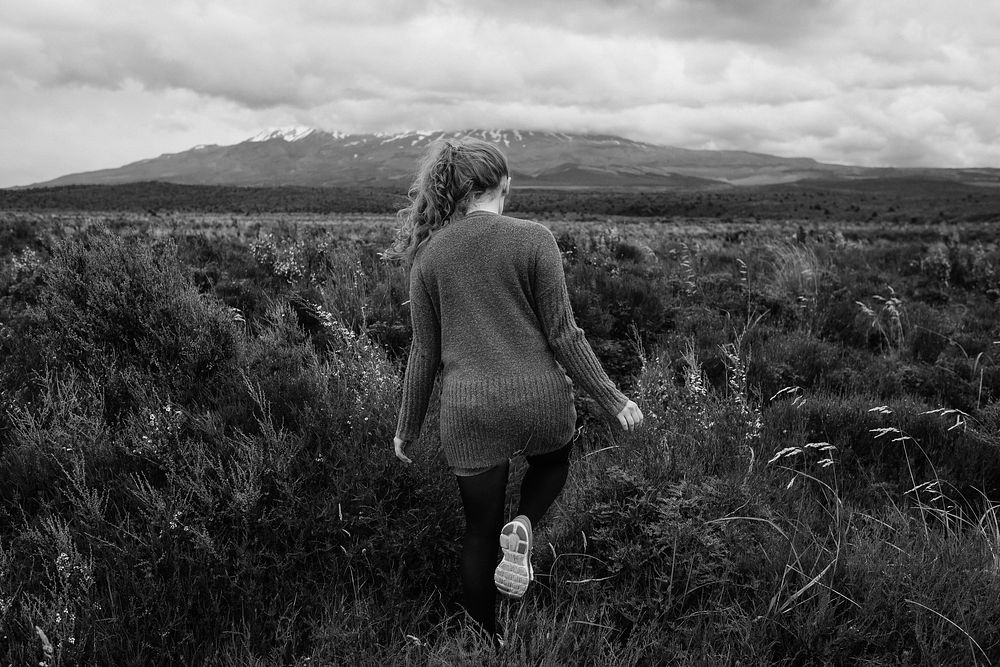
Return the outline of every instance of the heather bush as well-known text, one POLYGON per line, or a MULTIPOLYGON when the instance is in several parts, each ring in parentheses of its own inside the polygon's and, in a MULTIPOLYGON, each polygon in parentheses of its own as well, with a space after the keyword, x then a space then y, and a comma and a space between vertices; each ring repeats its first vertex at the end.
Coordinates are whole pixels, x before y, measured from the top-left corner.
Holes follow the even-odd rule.
MULTIPOLYGON (((997 302, 989 293, 995 248, 948 242, 948 284, 920 269, 936 233, 871 227, 798 229, 799 222, 553 223, 578 318, 605 364, 647 414, 642 429, 627 435, 580 403, 581 423, 567 488, 536 533, 536 582, 526 599, 499 604, 507 645, 496 654, 467 629, 458 601, 459 498, 437 443, 434 398, 411 467, 398 464, 390 449, 409 334, 405 273, 378 260, 389 223, 253 218, 143 220, 91 216, 66 222, 0 224, 0 237, 17 243, 0 252, 0 561, 0 657, 12 664, 914 664, 987 664, 1000 661, 997 496, 1000 492, 1000 355, 997 302)), ((524 461, 514 459, 508 501, 513 509, 524 461)))
POLYGON ((94 381, 105 386, 106 408, 111 416, 128 413, 144 388, 134 387, 133 379, 170 395, 181 404, 209 402, 231 383, 242 352, 232 314, 218 303, 200 296, 176 260, 176 248, 170 243, 158 247, 128 241, 108 233, 96 233, 57 244, 42 277, 43 285, 29 325, 35 359, 55 368, 74 368, 92 373, 94 381))
POLYGON ((972 244, 952 244, 948 249, 948 272, 947 281, 955 285, 989 294, 995 298, 1000 284, 1000 275, 997 268, 1000 255, 995 244, 986 245, 978 241, 972 244))
POLYGON ((819 337, 798 331, 787 332, 768 328, 760 332, 751 339, 754 345, 749 367, 751 381, 765 397, 773 395, 785 387, 796 386, 806 390, 827 390, 835 392, 852 392, 872 390, 874 378, 863 369, 871 362, 866 353, 842 346, 819 337))
POLYGON ((908 309, 908 318, 912 326, 906 338, 906 346, 912 358, 916 361, 923 364, 934 364, 947 347, 953 341, 952 336, 955 332, 956 326, 947 315, 923 303, 915 302, 908 309))
MULTIPOLYGON (((371 244, 359 244, 327 234, 314 238, 277 238, 268 234, 253 242, 250 247, 255 260, 273 275, 294 287, 300 296, 295 301, 309 311, 314 305, 323 308, 339 321, 356 331, 363 331, 398 355, 409 349, 409 315, 404 306, 408 299, 408 277, 403 269, 385 263, 371 244)), ((314 331, 321 330, 318 318, 311 317, 314 331)), ((304 323, 310 325, 308 311, 304 323)))
POLYGON ((59 249, 47 270, 44 297, 30 324, 43 337, 37 348, 54 350, 48 374, 31 378, 30 400, 22 387, 4 411, 11 424, 2 449, 6 486, 4 511, 15 531, 5 556, 18 567, 3 571, 5 584, 17 582, 20 593, 4 601, 4 627, 16 662, 34 654, 35 637, 47 636, 46 658, 61 664, 92 661, 116 663, 139 656, 147 664, 205 659, 220 634, 238 626, 249 634, 253 651, 279 645, 281 656, 300 649, 306 628, 290 629, 294 616, 322 610, 325 590, 347 590, 348 584, 379 591, 377 607, 426 585, 427 577, 411 578, 399 570, 401 559, 423 558, 413 566, 426 573, 436 572, 440 553, 417 545, 425 533, 408 529, 417 512, 459 516, 440 472, 406 482, 388 459, 388 448, 371 446, 389 441, 395 426, 399 373, 384 351, 317 308, 330 335, 322 346, 314 345, 289 304, 271 304, 259 335, 247 341, 233 324, 229 310, 198 293, 169 252, 104 236, 59 249), (58 556, 87 559, 88 597, 71 600, 51 566, 58 556), (136 293, 132 301, 113 291, 112 272, 136 293), (28 510, 16 522, 8 501, 28 510), (226 354, 222 364, 203 363, 226 354), (127 388, 128 402, 114 389, 127 388))
POLYGON ((931 245, 928 249, 927 253, 920 261, 920 267, 921 273, 931 281, 947 287, 950 280, 952 269, 952 264, 949 255, 948 247, 944 243, 939 241, 931 245))
POLYGON ((563 249, 567 283, 577 323, 586 330, 593 347, 616 379, 621 380, 636 374, 638 367, 626 341, 631 330, 639 331, 644 343, 649 343, 673 326, 673 309, 665 300, 664 281, 658 258, 649 247, 626 239, 619 230, 611 228, 580 237, 576 242, 563 249))

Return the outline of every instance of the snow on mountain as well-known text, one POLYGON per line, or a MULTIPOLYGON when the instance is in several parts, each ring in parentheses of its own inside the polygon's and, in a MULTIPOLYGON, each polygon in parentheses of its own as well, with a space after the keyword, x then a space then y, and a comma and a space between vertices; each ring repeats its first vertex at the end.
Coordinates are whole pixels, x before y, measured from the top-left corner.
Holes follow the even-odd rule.
POLYGON ((288 142, 297 141, 315 132, 315 128, 303 126, 286 126, 288 127, 272 128, 266 129, 255 135, 247 140, 249 142, 262 142, 277 139, 281 139, 288 142))
POLYGON ((474 129, 447 131, 410 130, 395 132, 377 132, 367 135, 350 135, 354 140, 349 145, 365 142, 365 137, 374 137, 381 144, 404 143, 411 146, 425 145, 437 140, 448 139, 457 139, 467 135, 507 147, 525 147, 534 142, 543 141, 549 143, 565 143, 570 144, 576 141, 583 140, 592 145, 601 144, 646 148, 653 145, 610 135, 588 134, 574 134, 562 132, 492 128, 494 129, 474 129))

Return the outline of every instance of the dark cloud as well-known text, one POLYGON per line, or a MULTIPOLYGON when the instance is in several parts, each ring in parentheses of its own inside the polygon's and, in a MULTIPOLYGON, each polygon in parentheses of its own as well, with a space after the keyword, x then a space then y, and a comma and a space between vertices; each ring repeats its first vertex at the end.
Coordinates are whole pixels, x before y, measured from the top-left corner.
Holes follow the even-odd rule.
MULTIPOLYGON (((829 29, 844 20, 846 13, 842 3, 831 0, 643 0, 628 2, 612 0, 578 0, 569 4, 540 2, 529 0, 510 0, 502 4, 491 5, 482 14, 499 22, 541 22, 560 29, 595 34, 613 33, 650 36, 678 41, 732 41, 769 46, 806 40, 816 31, 829 29)), ((465 5, 456 1, 452 6, 457 9, 465 5)))

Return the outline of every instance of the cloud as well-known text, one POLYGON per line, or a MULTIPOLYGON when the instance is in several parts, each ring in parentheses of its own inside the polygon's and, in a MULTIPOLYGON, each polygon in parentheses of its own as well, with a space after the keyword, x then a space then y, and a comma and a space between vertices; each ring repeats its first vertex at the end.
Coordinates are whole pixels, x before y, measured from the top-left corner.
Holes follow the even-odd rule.
MULTIPOLYGON (((685 146, 753 150, 859 164, 1000 164, 999 126, 994 118, 1000 95, 995 72, 1000 70, 1000 3, 941 3, 930 0, 650 0, 581 0, 569 6, 525 0, 486 4, 444 0, 385 0, 359 3, 177 0, 167 3, 132 0, 35 0, 0 6, 0 96, 17 102, 0 106, 0 150, 22 158, 6 172, 54 176, 77 169, 108 166, 197 143, 233 142, 268 126, 301 123, 348 131, 489 126, 613 132, 649 141, 685 146)), ((0 173, 0 185, 25 180, 0 173)))
MULTIPOLYGON (((646 0, 626 2, 615 0, 577 0, 570 10, 567 6, 528 0, 509 0, 482 14, 498 24, 513 23, 544 24, 586 34, 619 34, 631 38, 640 35, 685 42, 711 42, 730 41, 750 44, 771 45, 793 43, 808 39, 811 34, 843 20, 844 8, 841 3, 825 0, 646 0)), ((448 5, 455 11, 461 11, 467 4, 456 0, 448 5)))
POLYGON ((486 11, 466 3, 336 3, 336 9, 314 1, 282 12, 274 3, 248 2, 229 7, 215 3, 138 3, 120 0, 77 2, 68 10, 52 0, 24 9, 8 10, 11 25, 21 28, 19 47, 12 47, 21 72, 43 86, 80 85, 116 89, 132 80, 152 90, 183 88, 258 108, 283 105, 310 106, 347 96, 383 96, 384 90, 428 90, 469 97, 495 94, 554 95, 561 104, 591 103, 604 106, 651 102, 650 97, 683 90, 686 81, 679 71, 689 56, 704 68, 722 35, 754 42, 775 40, 777 28, 804 37, 812 16, 828 13, 830 3, 775 0, 747 3, 726 0, 622 3, 594 1, 575 3, 573 10, 520 0, 486 11))

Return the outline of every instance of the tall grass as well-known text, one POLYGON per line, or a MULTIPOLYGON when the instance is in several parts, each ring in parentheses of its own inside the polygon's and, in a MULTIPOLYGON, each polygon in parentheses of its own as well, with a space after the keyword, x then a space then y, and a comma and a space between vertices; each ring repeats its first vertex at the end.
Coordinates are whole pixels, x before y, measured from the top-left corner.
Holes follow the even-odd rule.
MULTIPOLYGON (((613 373, 648 415, 643 428, 627 435, 596 415, 581 396, 581 422, 568 486, 536 534, 536 583, 526 599, 499 604, 506 646, 496 653, 469 630, 459 603, 458 554, 462 526, 457 490, 438 449, 434 404, 412 467, 399 466, 390 452, 408 332, 404 274, 376 261, 383 233, 272 226, 249 246, 180 231, 157 241, 85 227, 64 237, 16 229, 3 238, 19 239, 0 259, 0 653, 9 664, 616 664, 989 664, 1000 661, 997 502, 1000 487, 997 352, 989 251, 969 251, 969 271, 942 281, 919 264, 923 249, 831 240, 821 245, 784 244, 771 235, 751 244, 702 223, 690 228, 556 226, 579 319, 613 373), (858 307, 891 281, 906 315, 895 337, 891 319, 869 304, 886 337, 858 307), (969 306, 958 313, 925 296, 942 288, 969 306), (914 342, 918 325, 947 336, 941 349, 914 342), (890 276, 870 270, 875 266, 897 266, 890 276), (940 400, 971 395, 961 406, 940 400)), ((508 500, 513 508, 524 463, 515 459, 508 500)))

